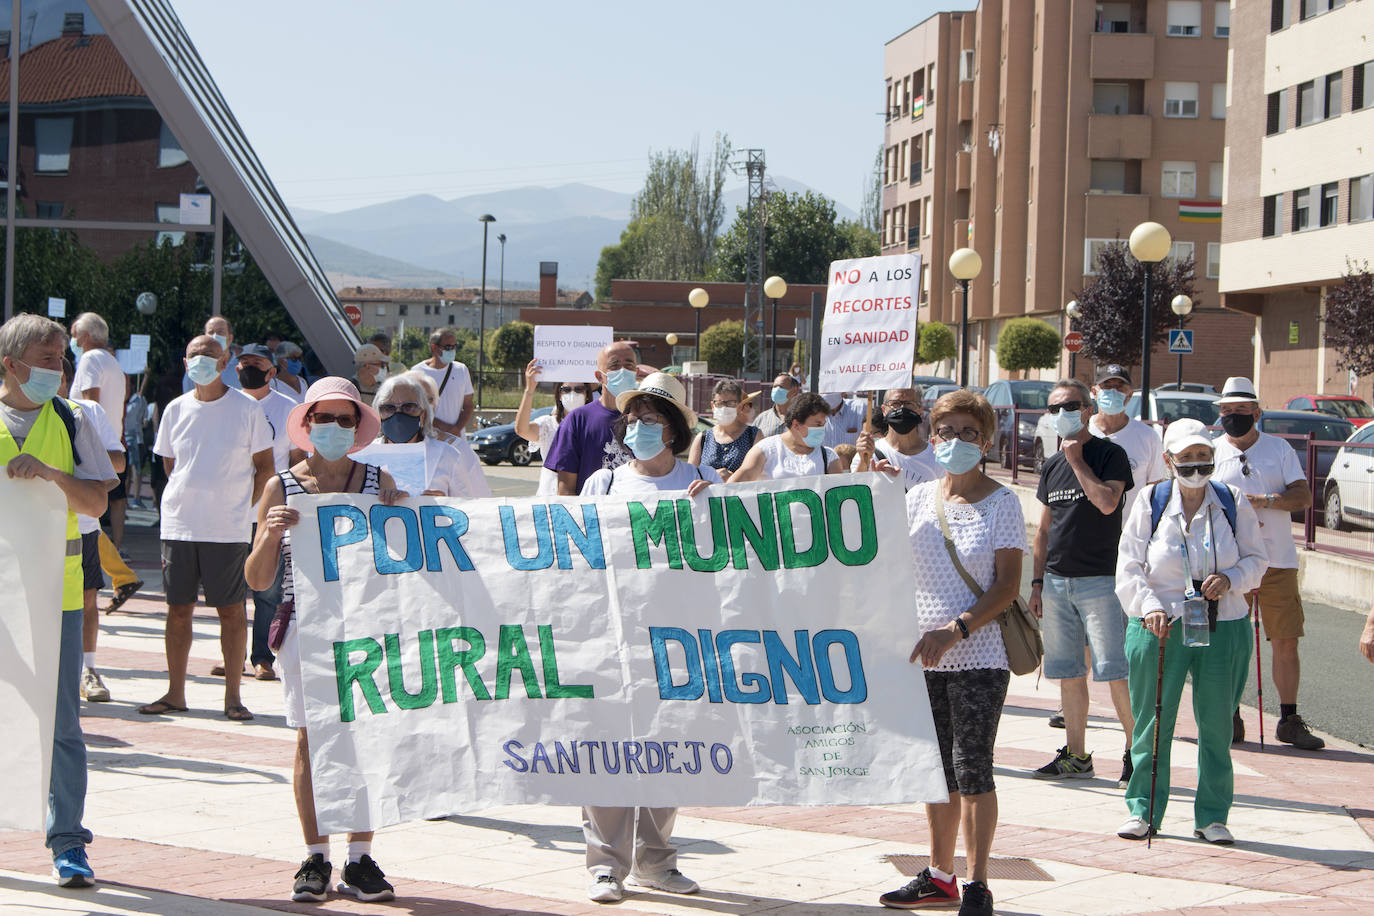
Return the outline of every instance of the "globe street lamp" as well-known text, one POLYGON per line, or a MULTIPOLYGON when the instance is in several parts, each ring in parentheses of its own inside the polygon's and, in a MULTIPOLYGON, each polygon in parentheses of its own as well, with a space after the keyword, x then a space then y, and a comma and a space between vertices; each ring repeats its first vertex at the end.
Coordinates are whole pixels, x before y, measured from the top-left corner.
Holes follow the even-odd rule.
MULTIPOLYGON (((1171 309, 1179 317, 1179 329, 1182 330, 1184 325, 1184 318, 1191 313, 1193 305, 1191 298, 1183 294, 1174 297, 1171 303, 1171 309)), ((1177 388, 1182 391, 1182 383, 1183 353, 1179 352, 1178 357, 1177 388)))
POLYGON ((767 362, 770 377, 775 374, 773 370, 773 364, 776 357, 777 335, 777 301, 786 294, 787 284, 781 277, 774 275, 766 280, 763 287, 764 293, 772 302, 772 336, 769 355, 767 362))
POLYGON ((688 301, 694 311, 696 328, 694 361, 700 361, 701 312, 709 302, 709 294, 702 288, 698 287, 691 290, 688 295, 688 301))
POLYGON ((478 218, 483 224, 483 252, 482 257, 479 335, 479 354, 476 393, 477 405, 480 409, 482 403, 483 381, 485 322, 486 290, 487 240, 489 224, 497 220, 492 214, 483 214, 478 218))
MULTIPOLYGON (((1072 332, 1076 330, 1076 323, 1082 316, 1081 309, 1076 299, 1070 301, 1065 308, 1065 312, 1069 322, 1069 331, 1072 332)), ((1076 362, 1077 350, 1070 350, 1070 369, 1069 376, 1076 379, 1076 362)))
POLYGON ((962 307, 960 325, 960 375, 959 382, 962 388, 969 385, 968 373, 968 302, 970 281, 979 275, 982 265, 981 258, 973 248, 962 248, 957 250, 950 256, 948 264, 951 274, 960 282, 962 289, 962 307))
POLYGON ((1167 229, 1159 223, 1148 221, 1135 226, 1129 238, 1129 248, 1134 257, 1142 264, 1144 271, 1141 374, 1142 381, 1141 402, 1141 419, 1148 422, 1151 418, 1150 389, 1150 368, 1152 316, 1152 283, 1154 266, 1168 256, 1172 243, 1171 237, 1167 229))
POLYGON ((500 233, 497 238, 500 245, 500 275, 498 297, 498 325, 504 325, 504 249, 507 237, 504 233, 500 233))

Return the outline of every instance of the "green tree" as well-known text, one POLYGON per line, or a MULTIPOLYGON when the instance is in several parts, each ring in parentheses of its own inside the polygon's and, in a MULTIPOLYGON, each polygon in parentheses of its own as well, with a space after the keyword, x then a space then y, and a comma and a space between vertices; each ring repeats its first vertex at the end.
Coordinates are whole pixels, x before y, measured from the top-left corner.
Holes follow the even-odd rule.
POLYGON ((709 371, 720 374, 731 375, 738 373, 743 363, 744 327, 743 321, 733 320, 723 320, 712 325, 702 332, 700 344, 701 358, 707 362, 709 371))
POLYGON ((490 348, 488 352, 493 364, 509 370, 523 370, 533 356, 533 325, 522 321, 511 321, 497 329, 493 335, 490 348))
POLYGON ((932 364, 958 356, 955 333, 947 324, 937 321, 925 324, 920 331, 917 355, 920 363, 932 364))
POLYGON ((860 220, 862 226, 868 229, 876 235, 881 228, 882 195, 885 147, 880 143, 875 155, 872 171, 865 184, 862 208, 860 220))
POLYGON ((1338 351, 1337 368, 1353 371, 1360 377, 1374 373, 1374 274, 1370 273, 1367 261, 1357 263, 1347 258, 1347 269, 1342 283, 1327 288, 1325 323, 1323 331, 1327 345, 1338 351))
MULTIPOLYGON (((809 190, 804 192, 776 192, 768 195, 766 204, 765 263, 767 273, 781 276, 790 283, 827 283, 826 273, 831 261, 879 254, 877 235, 857 222, 837 220, 833 201, 809 190)), ((752 225, 745 208, 738 208, 735 220, 718 242, 716 261, 710 274, 713 280, 739 282, 745 279, 749 247, 748 240, 752 225)))
MULTIPOLYGON (((1097 273, 1076 297, 1082 314, 1075 327, 1084 337, 1083 355, 1099 363, 1116 363, 1127 366, 1139 366, 1144 304, 1144 267, 1130 253, 1126 242, 1117 241, 1099 249, 1095 262, 1097 273)), ((1166 342, 1168 330, 1177 326, 1178 317, 1170 309, 1171 299, 1180 294, 1190 296, 1196 309, 1201 303, 1194 288, 1195 266, 1193 257, 1179 261, 1168 257, 1153 268, 1150 340, 1153 346, 1166 342)))
POLYGON ((1002 329, 997 346, 997 361, 1001 367, 1011 371, 1050 368, 1058 365, 1062 341, 1057 331, 1046 322, 1036 318, 1026 317, 1010 320, 1002 329))

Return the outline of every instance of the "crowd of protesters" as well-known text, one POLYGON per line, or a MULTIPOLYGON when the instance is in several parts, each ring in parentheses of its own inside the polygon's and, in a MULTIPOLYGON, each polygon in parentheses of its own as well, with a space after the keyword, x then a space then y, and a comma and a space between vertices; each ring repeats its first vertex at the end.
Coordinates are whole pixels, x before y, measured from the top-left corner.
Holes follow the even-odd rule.
MULTIPOLYGON (((868 398, 806 391, 798 366, 752 395, 735 379, 715 383, 704 429, 678 377, 639 365, 633 346, 617 341, 598 353, 594 382, 556 384, 553 412, 532 417, 542 367, 530 362, 514 430, 543 455, 539 495, 595 495, 704 490, 730 484, 875 470, 902 483, 916 583, 910 661, 923 669, 949 797, 928 807, 930 867, 880 902, 895 909, 953 905, 969 916, 993 912, 987 869, 998 817, 992 753, 1011 675, 997 617, 1019 596, 1025 555, 1032 559, 1029 611, 1042 620, 1045 677, 1058 681, 1066 743, 1034 777, 1082 780, 1096 776, 1087 740, 1088 678, 1107 683, 1123 736, 1124 839, 1143 839, 1157 831, 1169 795, 1169 747, 1184 681, 1191 678, 1200 755, 1194 833, 1206 842, 1228 844, 1233 782, 1230 746, 1244 737, 1237 709, 1252 660, 1247 625, 1255 597, 1270 641, 1282 712, 1275 736, 1302 749, 1323 747, 1297 713, 1297 646, 1304 624, 1286 515, 1303 507, 1307 492, 1290 448, 1255 429, 1259 403, 1248 379, 1228 379, 1220 404, 1223 435, 1214 440, 1197 420, 1176 421, 1162 435, 1124 413, 1132 382, 1123 366, 1102 366, 1092 387, 1064 378, 1050 392, 1047 409, 1063 445, 1046 461, 1036 495, 1042 507, 1033 544, 1028 544, 1019 497, 984 472, 998 421, 986 398, 960 388, 925 406, 920 387, 886 390, 868 398), (960 888, 953 854, 962 829, 968 880, 960 888)), ((116 608, 142 585, 118 553, 125 501, 141 506, 143 458, 149 456, 160 529, 168 690, 137 710, 148 717, 184 712, 194 606, 201 598, 218 612, 226 718, 252 720, 240 691, 246 660, 258 680, 282 680, 288 726, 298 730, 293 786, 307 852, 291 888, 295 901, 323 901, 330 885, 329 839, 316 826, 296 629, 290 539, 301 513, 285 504, 292 493, 365 493, 390 505, 413 494, 478 499, 492 494, 464 434, 474 416, 473 385, 451 329, 431 335, 429 359, 392 375, 389 338, 378 334, 356 350, 352 378, 305 379, 299 346, 277 336, 239 344, 227 319, 214 315, 186 346, 182 374, 131 387, 110 349, 108 325, 88 312, 65 327, 45 318, 22 314, 0 327, 0 455, 11 477, 50 479, 68 498, 67 552, 48 838, 59 884, 85 887, 95 878, 84 850, 92 835, 81 824, 86 781, 78 702, 110 699, 95 665, 98 591, 111 571, 116 608), (426 478, 407 494, 380 465, 349 456, 378 445, 422 447, 426 478)), ((676 808, 586 807, 582 810, 591 901, 618 902, 627 884, 690 895, 699 885, 679 870, 672 835, 676 808)), ((371 833, 350 834, 339 889, 367 902, 390 899, 395 891, 371 856, 371 833)), ((1374 662, 1374 610, 1359 647, 1374 662)))

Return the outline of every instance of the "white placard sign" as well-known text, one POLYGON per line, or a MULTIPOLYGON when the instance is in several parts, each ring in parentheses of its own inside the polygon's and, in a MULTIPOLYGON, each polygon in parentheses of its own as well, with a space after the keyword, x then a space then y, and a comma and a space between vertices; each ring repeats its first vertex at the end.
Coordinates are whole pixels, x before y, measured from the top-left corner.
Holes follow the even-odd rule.
POLYGON ((425 443, 392 443, 374 442, 350 456, 357 462, 375 464, 390 473, 397 489, 416 495, 423 493, 430 476, 426 460, 426 447, 425 443))
POLYGON ((53 297, 49 297, 47 303, 48 316, 51 318, 64 318, 66 315, 66 302, 65 298, 53 297))
POLYGON ((608 326, 560 326, 538 325, 534 327, 533 356, 543 369, 539 380, 546 382, 595 382, 596 359, 598 352, 613 341, 613 328, 608 326))
POLYGON ((201 225, 208 226, 212 224, 212 196, 207 194, 195 194, 181 193, 179 199, 179 222, 184 225, 201 225))
POLYGON ((151 343, 149 334, 130 334, 130 340, 129 349, 132 351, 138 351, 149 352, 151 343))
POLYGON ((915 581, 901 485, 875 473, 806 478, 710 488, 692 500, 681 491, 581 499, 408 499, 388 508, 372 497, 338 494, 290 498, 303 517, 291 533, 299 647, 319 830, 328 834, 511 804, 614 805, 861 805, 944 801, 948 799, 922 669, 907 660, 917 637, 910 608, 915 581))
POLYGON ((844 392, 909 387, 914 367, 921 259, 919 254, 906 254, 831 262, 822 336, 819 388, 820 392, 844 392))
POLYGON ((126 375, 135 375, 146 371, 148 350, 117 349, 114 354, 121 369, 126 375))

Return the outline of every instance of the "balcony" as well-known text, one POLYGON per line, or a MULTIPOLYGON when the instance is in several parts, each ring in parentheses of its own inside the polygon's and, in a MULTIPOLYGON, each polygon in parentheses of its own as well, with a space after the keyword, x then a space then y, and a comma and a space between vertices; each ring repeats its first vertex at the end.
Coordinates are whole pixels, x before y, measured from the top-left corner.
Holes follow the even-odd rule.
POLYGON ((1148 220, 1150 199, 1146 194, 1094 193, 1085 194, 1085 210, 1084 235, 1090 238, 1117 238, 1126 239, 1137 225, 1148 220))
POLYGON ((1091 114, 1088 120, 1088 157, 1095 159, 1150 159, 1152 120, 1149 115, 1141 114, 1116 115, 1112 114, 1091 114))
POLYGON ((971 182, 971 151, 965 150, 957 153, 955 160, 955 190, 969 190, 971 182))
POLYGON ((1091 36, 1090 51, 1090 78, 1112 80, 1147 80, 1154 78, 1154 60, 1153 35, 1145 33, 1095 33, 1091 36))

